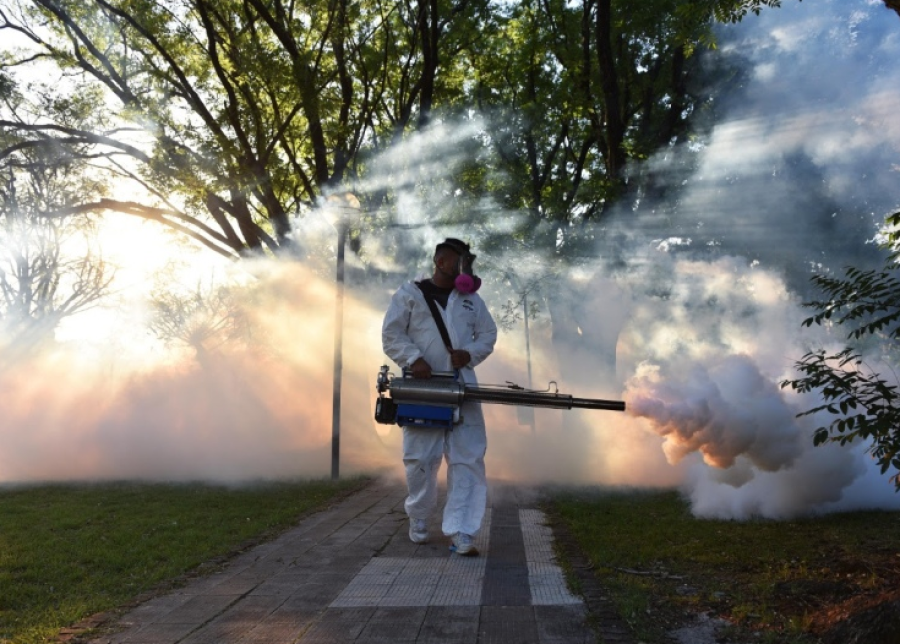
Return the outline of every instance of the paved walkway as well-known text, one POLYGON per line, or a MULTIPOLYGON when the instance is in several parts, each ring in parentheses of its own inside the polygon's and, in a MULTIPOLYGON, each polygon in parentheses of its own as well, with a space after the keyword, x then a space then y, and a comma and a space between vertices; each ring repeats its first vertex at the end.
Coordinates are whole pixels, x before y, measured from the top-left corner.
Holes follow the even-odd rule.
MULTIPOLYGON (((95 644, 344 644, 464 643, 481 644, 594 644, 599 636, 588 624, 589 611, 583 601, 568 590, 561 570, 554 561, 552 532, 528 490, 492 484, 486 521, 476 541, 481 557, 462 557, 448 553, 449 540, 440 534, 438 518, 431 521, 432 542, 416 546, 407 537, 408 522, 403 511, 404 488, 394 483, 376 482, 327 510, 308 517, 286 533, 231 560, 221 572, 197 580, 169 594, 152 599, 125 613, 108 633, 91 641, 95 644)), ((603 641, 627 642, 630 638, 616 630, 604 633, 601 625, 603 641)))

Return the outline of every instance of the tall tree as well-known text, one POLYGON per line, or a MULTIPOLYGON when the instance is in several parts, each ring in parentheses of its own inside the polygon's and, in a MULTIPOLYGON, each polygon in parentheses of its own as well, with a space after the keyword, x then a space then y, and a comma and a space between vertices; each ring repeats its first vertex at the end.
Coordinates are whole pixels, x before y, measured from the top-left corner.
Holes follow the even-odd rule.
MULTIPOLYGON (((16 132, 0 131, 0 144, 7 152, 0 161, 0 344, 7 359, 13 346, 17 352, 25 351, 50 336, 62 320, 96 303, 108 287, 112 273, 90 240, 89 222, 74 217, 46 218, 42 213, 59 210, 102 193, 103 187, 86 176, 84 160, 63 153, 39 140, 18 136, 16 132)), ((74 96, 66 100, 53 101, 45 94, 41 103, 34 105, 25 100, 8 77, 0 75, 0 102, 9 110, 25 119, 39 111, 54 113, 60 123, 75 127, 90 122, 94 96, 74 96)))

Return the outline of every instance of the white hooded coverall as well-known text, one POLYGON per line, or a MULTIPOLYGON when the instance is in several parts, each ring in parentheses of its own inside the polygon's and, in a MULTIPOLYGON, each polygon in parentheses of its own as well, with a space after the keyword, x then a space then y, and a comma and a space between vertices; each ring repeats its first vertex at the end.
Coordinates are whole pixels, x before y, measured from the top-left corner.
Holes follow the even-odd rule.
MULTIPOLYGON (((427 519, 435 509, 437 498, 437 476, 443 455, 447 460, 447 500, 443 515, 442 532, 449 537, 459 532, 473 536, 478 532, 485 512, 487 489, 484 459, 486 448, 486 430, 480 403, 466 400, 460 407, 461 422, 450 429, 403 427, 403 454, 408 490, 405 508, 410 518, 427 519)), ((414 282, 407 282, 394 294, 382 326, 383 351, 401 367, 409 367, 422 356, 434 371, 453 371, 450 357, 434 319, 422 293, 414 282)), ((467 351, 471 358, 470 364, 459 370, 461 379, 467 383, 476 384, 474 368, 492 353, 497 337, 497 327, 484 302, 477 294, 462 294, 454 289, 449 297, 446 309, 436 306, 444 319, 453 349, 467 351)))

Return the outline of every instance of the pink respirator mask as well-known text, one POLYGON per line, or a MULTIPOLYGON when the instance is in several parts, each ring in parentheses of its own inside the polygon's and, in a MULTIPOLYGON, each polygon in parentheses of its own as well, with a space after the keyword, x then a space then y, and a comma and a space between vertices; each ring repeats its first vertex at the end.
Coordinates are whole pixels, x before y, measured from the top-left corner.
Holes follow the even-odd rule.
POLYGON ((476 258, 476 255, 470 253, 460 254, 458 269, 459 273, 455 279, 454 284, 455 289, 463 294, 469 294, 477 292, 481 285, 482 281, 473 271, 473 265, 476 258))

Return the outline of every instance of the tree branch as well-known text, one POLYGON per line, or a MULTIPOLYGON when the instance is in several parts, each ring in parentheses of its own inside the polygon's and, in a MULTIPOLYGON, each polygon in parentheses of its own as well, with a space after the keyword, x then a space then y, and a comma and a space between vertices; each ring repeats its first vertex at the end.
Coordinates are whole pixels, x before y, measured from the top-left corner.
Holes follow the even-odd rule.
POLYGON ((69 207, 43 213, 43 217, 58 218, 84 213, 110 210, 139 217, 151 221, 155 221, 185 234, 226 258, 237 260, 240 256, 232 251, 228 240, 221 234, 194 218, 184 214, 141 204, 134 202, 122 201, 105 198, 98 201, 69 207), (166 215, 174 216, 202 231, 202 234, 178 222, 167 219, 166 215))

